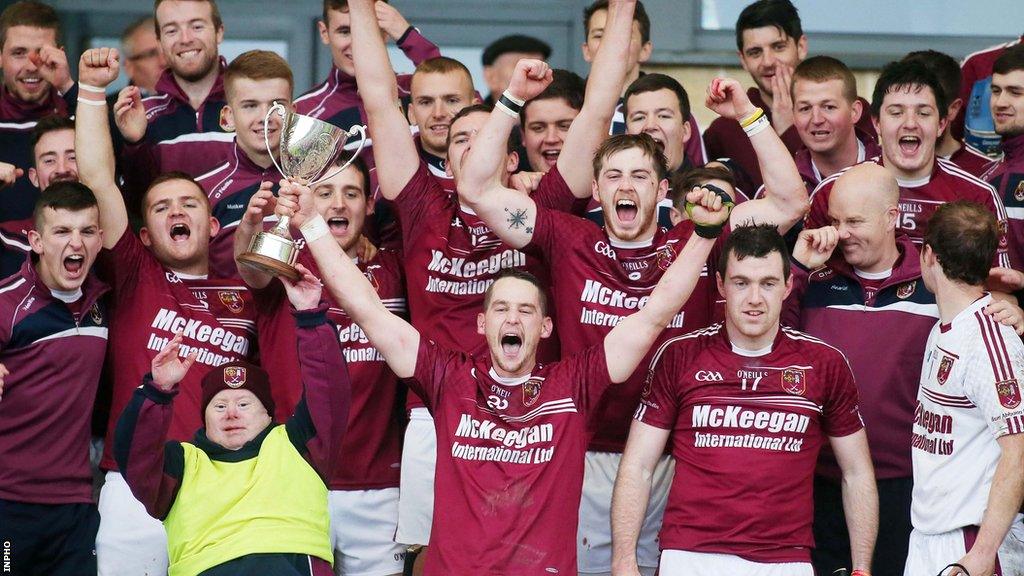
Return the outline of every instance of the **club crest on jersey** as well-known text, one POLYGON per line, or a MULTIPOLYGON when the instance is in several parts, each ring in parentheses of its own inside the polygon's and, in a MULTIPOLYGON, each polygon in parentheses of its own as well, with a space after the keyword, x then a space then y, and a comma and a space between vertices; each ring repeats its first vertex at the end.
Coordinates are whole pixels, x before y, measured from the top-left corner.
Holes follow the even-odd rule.
POLYGON ((897 297, 901 299, 905 299, 909 297, 914 293, 916 284, 916 283, 912 281, 903 284, 899 286, 896 292, 897 297))
POLYGON ((102 325, 103 317, 99 307, 98 303, 94 303, 89 311, 90 317, 96 325, 102 325))
POLYGON ((781 376, 782 386, 785 391, 791 394, 798 395, 803 395, 806 391, 806 376, 804 370, 800 369, 787 368, 782 371, 781 376))
POLYGON ((244 385, 246 381, 246 368, 242 367, 233 366, 224 368, 223 373, 224 383, 231 388, 238 388, 244 385))
POLYGON ((236 314, 240 313, 242 311, 244 304, 240 294, 236 291, 218 291, 219 298, 222 304, 232 312, 236 314))
POLYGON ((952 370, 955 360, 954 358, 944 354, 940 362, 936 378, 940 386, 945 384, 952 370))
POLYGON ((535 404, 541 392, 541 380, 537 379, 529 379, 522 385, 523 395, 523 404, 528 407, 535 404))
POLYGON ((1000 403, 1005 408, 1012 409, 1018 407, 1021 402, 1021 395, 1018 384, 1017 379, 1008 379, 996 383, 996 389, 1000 403))
POLYGON ((1014 198, 1020 202, 1024 202, 1024 179, 1018 183, 1018 184, 1014 192, 1014 198))
POLYGON ((671 245, 665 245, 657 251, 657 262, 658 268, 664 271, 667 270, 675 259, 676 253, 671 245))

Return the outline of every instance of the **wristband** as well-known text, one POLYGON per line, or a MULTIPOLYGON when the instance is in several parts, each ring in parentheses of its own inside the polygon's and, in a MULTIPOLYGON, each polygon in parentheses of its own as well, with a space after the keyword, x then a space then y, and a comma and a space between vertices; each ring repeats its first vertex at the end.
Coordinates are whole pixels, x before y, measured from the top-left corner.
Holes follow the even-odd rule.
POLYGON ((743 127, 744 133, 750 138, 771 127, 771 123, 766 116, 762 114, 762 115, 754 120, 750 125, 743 127))
POLYGON ((315 218, 308 220, 299 227, 300 231, 305 239, 310 244, 321 238, 330 234, 330 230, 326 222, 319 213, 315 218))
POLYGON ((740 121, 741 127, 745 128, 752 124, 760 118, 765 116, 764 110, 760 107, 756 107, 754 112, 740 121))
POLYGON ((78 103, 93 106, 106 106, 107 104, 106 100, 97 100, 87 99, 80 96, 76 99, 78 103))
POLYGON ((92 93, 101 94, 106 95, 106 89, 78 82, 79 90, 92 93))
MULTIPOLYGON (((701 237, 711 239, 717 238, 721 233, 728 218, 719 224, 705 224, 693 220, 693 209, 697 206, 687 201, 684 208, 688 217, 693 221, 695 228, 695 233, 701 237)), ((704 184, 700 186, 713 192, 722 199, 723 207, 730 212, 735 203, 729 195, 723 189, 711 184, 704 184)))
POLYGON ((850 576, 871 576, 869 572, 866 570, 857 569, 853 570, 850 576))
POLYGON ((514 118, 518 119, 525 101, 517 98, 511 95, 507 89, 495 104, 495 107, 514 118))

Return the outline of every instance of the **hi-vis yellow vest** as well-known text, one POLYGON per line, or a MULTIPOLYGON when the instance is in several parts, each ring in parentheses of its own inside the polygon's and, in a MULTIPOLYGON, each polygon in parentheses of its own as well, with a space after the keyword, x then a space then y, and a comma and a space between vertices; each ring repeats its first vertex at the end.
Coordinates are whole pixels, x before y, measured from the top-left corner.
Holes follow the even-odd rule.
POLYGON ((213 461, 200 449, 189 443, 182 443, 185 461, 182 482, 173 505, 164 521, 168 539, 169 561, 169 576, 191 576, 235 558, 254 553, 286 553, 307 554, 334 562, 330 544, 327 489, 322 480, 291 443, 284 425, 277 425, 264 439, 257 457, 238 462, 213 461))

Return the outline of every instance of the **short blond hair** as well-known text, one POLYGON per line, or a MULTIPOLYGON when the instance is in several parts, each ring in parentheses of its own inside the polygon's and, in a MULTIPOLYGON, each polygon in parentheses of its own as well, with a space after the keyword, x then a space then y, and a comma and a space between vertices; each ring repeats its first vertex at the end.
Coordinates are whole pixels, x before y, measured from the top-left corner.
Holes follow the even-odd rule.
POLYGON ((236 79, 243 78, 254 80, 282 79, 287 81, 290 95, 294 88, 294 81, 292 72, 287 62, 280 56, 274 52, 263 50, 250 50, 238 56, 229 64, 224 73, 224 90, 230 94, 232 84, 236 79))

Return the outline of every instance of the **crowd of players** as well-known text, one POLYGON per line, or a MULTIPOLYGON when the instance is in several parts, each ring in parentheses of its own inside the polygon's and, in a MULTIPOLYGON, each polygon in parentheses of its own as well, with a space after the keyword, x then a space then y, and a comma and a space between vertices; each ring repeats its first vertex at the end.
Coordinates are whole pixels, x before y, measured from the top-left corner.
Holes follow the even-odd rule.
POLYGON ((914 52, 884 67, 868 103, 843 61, 810 53, 797 11, 788 0, 758 0, 744 9, 736 24, 737 55, 757 87, 746 90, 729 77, 687 90, 669 75, 639 72, 652 50, 649 18, 637 0, 597 0, 584 13, 588 78, 548 67, 549 45, 524 35, 501 38, 483 52, 488 98, 481 98, 465 65, 444 55, 390 4, 371 0, 325 0, 318 31, 335 64, 326 80, 297 97, 289 64, 273 52, 250 50, 228 63, 217 52, 226 31, 214 0, 155 0, 153 16, 128 26, 120 49, 90 48, 71 77, 55 10, 35 0, 22 0, 0 14, 0 535, 3 573, 62 575, 414 574, 821 575, 848 568, 853 575, 1024 575, 1024 411, 1017 374, 1024 369, 1024 313, 1016 302, 1024 289, 1024 46, 1017 41, 957 61, 937 51, 914 52), (263 119, 276 103, 347 129, 365 123, 371 142, 349 167, 312 186, 280 174, 264 141, 279 142, 282 121, 263 119), (253 238, 285 214, 300 244, 297 281, 238 264, 253 238), (390 39, 416 64, 415 74, 395 75, 385 48, 390 39), (719 116, 703 133, 690 112, 691 92, 719 116), (132 84, 108 95, 123 67, 132 84))

